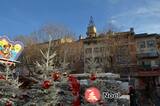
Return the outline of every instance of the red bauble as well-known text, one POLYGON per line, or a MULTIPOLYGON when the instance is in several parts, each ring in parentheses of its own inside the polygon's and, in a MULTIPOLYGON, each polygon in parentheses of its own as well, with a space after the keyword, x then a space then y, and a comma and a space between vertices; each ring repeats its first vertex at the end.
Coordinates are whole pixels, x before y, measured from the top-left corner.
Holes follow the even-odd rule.
POLYGON ((5 80, 5 77, 2 75, 0 75, 0 80, 5 80))
POLYGON ((12 106, 12 102, 11 101, 7 101, 5 104, 5 106, 12 106))
POLYGON ((95 74, 91 74, 90 79, 91 80, 93 81, 96 80, 96 75, 95 74))
POLYGON ((42 84, 42 86, 44 89, 48 89, 51 85, 51 82, 49 80, 45 80, 42 84))
POLYGON ((60 74, 57 72, 56 72, 52 74, 52 77, 54 81, 56 81, 60 79, 60 74))

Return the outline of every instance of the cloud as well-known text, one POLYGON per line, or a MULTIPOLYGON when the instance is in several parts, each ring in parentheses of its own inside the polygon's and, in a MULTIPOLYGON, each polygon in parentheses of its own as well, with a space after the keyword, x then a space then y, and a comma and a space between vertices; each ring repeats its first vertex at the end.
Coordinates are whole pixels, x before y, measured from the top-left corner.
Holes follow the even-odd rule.
POLYGON ((160 33, 160 20, 159 22, 160 14, 160 5, 159 7, 160 1, 151 1, 153 2, 149 1, 147 5, 142 5, 139 7, 134 7, 134 8, 127 11, 121 13, 117 15, 112 16, 111 19, 115 20, 120 23, 118 24, 125 25, 126 29, 128 27, 130 27, 134 26, 136 31, 141 32, 155 32, 160 33))
POLYGON ((147 16, 151 15, 154 16, 152 15, 159 16, 160 16, 159 12, 160 14, 160 5, 159 7, 160 1, 151 1, 153 2, 148 2, 148 5, 144 5, 139 7, 136 7, 132 9, 119 14, 112 17, 113 19, 116 18, 126 17, 131 16, 135 16, 133 17, 138 16, 146 15, 147 16))
POLYGON ((140 25, 136 30, 137 33, 145 33, 143 32, 148 33, 160 33, 160 29, 159 31, 160 27, 160 25, 158 24, 153 24, 147 25, 149 24, 143 24, 145 25, 140 25))
POLYGON ((110 3, 115 4, 121 2, 123 0, 108 0, 110 3))

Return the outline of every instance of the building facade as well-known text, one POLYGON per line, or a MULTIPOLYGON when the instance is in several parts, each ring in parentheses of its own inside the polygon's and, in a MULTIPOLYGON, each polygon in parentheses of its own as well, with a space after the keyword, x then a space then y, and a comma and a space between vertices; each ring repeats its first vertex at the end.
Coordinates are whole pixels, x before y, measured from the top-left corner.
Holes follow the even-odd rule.
POLYGON ((110 49, 112 45, 112 41, 110 40, 106 37, 102 36, 98 36, 96 30, 96 28, 93 21, 92 17, 91 16, 87 29, 87 37, 84 39, 83 40, 84 57, 84 72, 90 72, 91 70, 94 71, 101 72, 106 70, 104 70, 105 68, 110 66, 111 56, 111 49, 110 49))
POLYGON ((126 77, 130 77, 134 79, 136 88, 139 89, 142 87, 145 88, 146 86, 159 86, 160 84, 160 35, 158 34, 149 34, 145 33, 139 34, 135 34, 133 27, 132 29, 131 27, 129 31, 123 32, 112 32, 110 31, 104 34, 97 34, 95 25, 92 18, 91 18, 89 22, 89 24, 87 28, 87 36, 86 38, 81 41, 83 41, 84 61, 84 72, 91 72, 94 70, 97 72, 113 72, 118 73, 122 76, 126 77), (142 84, 146 84, 143 87, 142 84), (153 84, 154 81, 154 85, 153 84))
POLYGON ((135 85, 136 89, 145 89, 145 87, 155 87, 155 88, 159 86, 160 84, 160 58, 159 47, 159 43, 160 35, 156 34, 150 34, 144 33, 142 34, 136 34, 135 37, 136 47, 137 65, 137 69, 135 73, 135 77, 136 77, 135 81, 136 81, 135 85))
POLYGON ((119 71, 127 67, 131 68, 131 67, 136 65, 136 48, 135 44, 134 33, 133 28, 130 29, 130 31, 124 32, 111 32, 111 31, 104 34, 97 34, 95 25, 92 18, 91 18, 89 22, 89 24, 87 28, 87 36, 84 40, 83 38, 84 56, 84 72, 86 72, 92 68, 88 68, 90 67, 94 67, 99 72, 103 71, 104 72, 109 72, 115 70, 119 70, 119 71), (92 61, 94 62, 89 62, 92 61), (91 65, 89 64, 92 63, 91 65), (119 69, 116 69, 117 68, 119 69))

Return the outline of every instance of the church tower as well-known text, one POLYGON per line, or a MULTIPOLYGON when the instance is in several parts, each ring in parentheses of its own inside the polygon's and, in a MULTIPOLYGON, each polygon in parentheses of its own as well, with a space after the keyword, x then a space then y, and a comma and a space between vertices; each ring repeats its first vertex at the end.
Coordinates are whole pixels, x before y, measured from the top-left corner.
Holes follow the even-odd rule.
POLYGON ((86 33, 88 38, 91 38, 96 37, 96 29, 93 19, 93 17, 91 15, 87 29, 87 32, 86 33))

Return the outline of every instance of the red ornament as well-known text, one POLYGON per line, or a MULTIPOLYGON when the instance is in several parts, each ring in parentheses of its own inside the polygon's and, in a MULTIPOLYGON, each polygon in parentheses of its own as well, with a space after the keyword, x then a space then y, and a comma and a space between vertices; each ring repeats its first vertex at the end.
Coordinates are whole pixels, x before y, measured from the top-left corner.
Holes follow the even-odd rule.
POLYGON ((0 80, 5 80, 5 77, 2 75, 0 75, 0 80))
POLYGON ((49 80, 45 80, 42 85, 42 86, 44 89, 48 89, 51 85, 51 82, 49 80))
POLYGON ((101 97, 100 91, 96 88, 94 87, 90 87, 92 88, 88 88, 85 92, 85 99, 89 102, 94 104, 95 103, 99 101, 101 97))
POLYGON ((54 81, 56 81, 60 79, 60 74, 57 72, 56 72, 52 74, 52 77, 54 81))
POLYGON ((93 81, 96 80, 96 75, 95 74, 91 74, 90 79, 91 80, 93 81))
POLYGON ((7 101, 5 104, 5 106, 12 106, 12 102, 11 101, 7 101))

